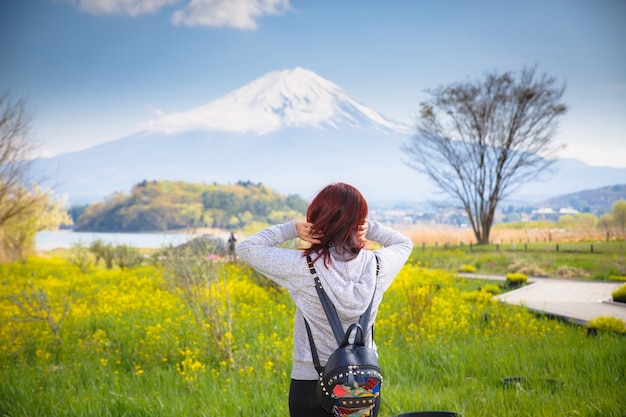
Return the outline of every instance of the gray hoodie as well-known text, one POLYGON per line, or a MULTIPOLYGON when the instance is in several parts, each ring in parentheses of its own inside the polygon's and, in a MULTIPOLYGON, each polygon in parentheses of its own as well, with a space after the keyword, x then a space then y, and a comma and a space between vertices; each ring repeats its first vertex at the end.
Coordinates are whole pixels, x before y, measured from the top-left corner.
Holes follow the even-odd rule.
MULTIPOLYGON (((315 380, 319 377, 313 365, 309 343, 304 322, 305 317, 311 329, 321 364, 324 365, 330 355, 338 346, 328 322, 314 286, 314 281, 302 251, 276 247, 297 237, 294 221, 288 223, 272 226, 242 241, 236 248, 238 256, 256 270, 282 286, 288 291, 296 306, 294 329, 294 344, 293 365, 291 377, 298 380, 315 380)), ((335 306, 345 330, 350 324, 358 321, 359 317, 367 308, 375 291, 370 327, 373 323, 384 293, 409 257, 413 247, 412 241, 400 233, 375 221, 368 221, 367 239, 378 243, 383 247, 374 251, 363 250, 356 256, 331 248, 332 260, 326 269, 322 258, 315 261, 314 265, 326 293, 335 306), (376 264, 375 256, 379 259, 380 271, 376 281, 376 264)), ((367 331, 366 344, 375 348, 372 338, 372 331, 367 331)))

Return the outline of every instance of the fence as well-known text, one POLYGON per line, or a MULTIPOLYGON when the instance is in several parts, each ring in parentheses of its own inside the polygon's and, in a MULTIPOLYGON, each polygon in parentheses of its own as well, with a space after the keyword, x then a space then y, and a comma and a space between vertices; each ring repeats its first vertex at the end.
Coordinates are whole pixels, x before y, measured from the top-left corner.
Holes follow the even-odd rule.
POLYGON ((494 251, 517 252, 551 252, 574 253, 609 253, 626 254, 626 241, 619 242, 560 242, 556 243, 552 242, 544 243, 513 242, 505 243, 495 243, 484 245, 477 245, 471 241, 468 245, 463 242, 455 245, 446 242, 441 245, 437 242, 433 244, 428 244, 422 241, 421 248, 423 250, 432 249, 430 250, 464 249, 473 252, 490 252, 494 251))

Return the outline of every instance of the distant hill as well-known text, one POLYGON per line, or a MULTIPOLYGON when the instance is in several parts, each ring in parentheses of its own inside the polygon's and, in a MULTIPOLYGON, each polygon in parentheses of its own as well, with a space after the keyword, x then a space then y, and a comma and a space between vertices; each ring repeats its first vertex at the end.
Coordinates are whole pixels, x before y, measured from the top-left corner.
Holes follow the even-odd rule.
POLYGON ((270 224, 289 220, 303 215, 306 208, 306 202, 296 195, 284 196, 276 193, 261 184, 242 182, 232 185, 207 184, 166 181, 144 181, 133 187, 130 194, 115 193, 102 202, 90 204, 75 222, 77 231, 108 232, 148 232, 207 227, 225 229, 239 229, 254 223, 270 224))
POLYGON ((582 212, 590 212, 598 215, 610 212, 613 204, 617 201, 622 200, 626 200, 626 184, 614 185, 567 194, 541 201, 535 204, 536 206, 556 209, 570 207, 582 212))

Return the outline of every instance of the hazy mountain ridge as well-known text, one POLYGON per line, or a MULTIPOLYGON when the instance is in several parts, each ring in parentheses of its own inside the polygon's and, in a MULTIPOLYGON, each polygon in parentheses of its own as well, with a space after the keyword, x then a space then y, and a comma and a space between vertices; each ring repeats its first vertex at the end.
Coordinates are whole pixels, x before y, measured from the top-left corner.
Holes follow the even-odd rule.
POLYGON ((569 207, 582 212, 590 212, 596 214, 602 214, 610 211, 614 202, 622 200, 626 200, 626 184, 621 184, 582 191, 558 196, 536 203, 536 206, 556 209, 569 207))
MULTIPOLYGON (((411 134, 407 127, 384 116, 354 99, 336 85, 312 72, 301 68, 272 72, 221 98, 186 112, 163 114, 156 120, 145 124, 144 131, 83 150, 35 161, 38 169, 53 178, 56 191, 67 196, 71 204, 82 204, 100 200, 117 191, 128 192, 133 185, 144 180, 164 180, 228 184, 240 181, 260 182, 282 194, 297 194, 307 200, 328 183, 341 181, 353 184, 372 202, 422 202, 439 198, 435 186, 423 175, 408 167, 400 145, 408 142, 411 134)), ((526 202, 542 200, 557 195, 617 184, 626 183, 626 168, 592 167, 578 160, 565 159, 555 162, 555 174, 548 174, 545 182, 536 181, 522 186, 511 198, 526 202)))
POLYGON ((550 172, 544 173, 543 179, 531 182, 524 185, 515 193, 515 197, 532 202, 536 202, 546 200, 555 196, 560 196, 577 192, 611 186, 626 183, 626 168, 621 168, 602 166, 591 166, 579 160, 567 158, 564 158, 556 161, 550 172))
POLYGON ((419 175, 401 162, 400 144, 404 138, 396 135, 381 135, 359 130, 339 130, 324 132, 307 129, 289 129, 273 134, 258 136, 219 133, 189 132, 177 135, 136 135, 99 145, 86 150, 37 161, 40 168, 48 172, 57 172, 58 183, 57 192, 68 195, 71 202, 80 204, 99 200, 116 191, 127 192, 133 184, 144 180, 163 179, 226 184, 249 180, 262 183, 283 194, 298 194, 307 200, 327 183, 339 181, 349 182, 360 188, 365 195, 375 199, 391 199, 414 200, 435 190, 424 181, 406 181, 419 175))

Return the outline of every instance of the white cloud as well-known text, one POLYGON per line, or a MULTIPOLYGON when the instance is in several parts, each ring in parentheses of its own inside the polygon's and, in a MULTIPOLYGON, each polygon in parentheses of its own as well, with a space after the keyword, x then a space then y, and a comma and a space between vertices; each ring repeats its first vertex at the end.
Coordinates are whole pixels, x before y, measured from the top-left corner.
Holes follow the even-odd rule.
POLYGON ((78 3, 79 9, 95 15, 108 14, 124 15, 137 16, 143 14, 156 12, 161 8, 167 5, 179 2, 181 0, 70 0, 74 3, 78 3))
POLYGON ((94 15, 122 15, 137 16, 143 14, 156 12, 165 6, 183 2, 184 6, 172 14, 172 24, 183 26, 233 27, 238 29, 253 30, 257 28, 257 20, 267 15, 279 15, 291 9, 289 0, 64 0, 76 5, 79 9, 94 15))
POLYGON ((191 0, 185 8, 177 11, 173 14, 172 21, 175 25, 191 26, 230 27, 250 30, 258 28, 256 20, 266 15, 278 15, 290 9, 289 0, 191 0))

